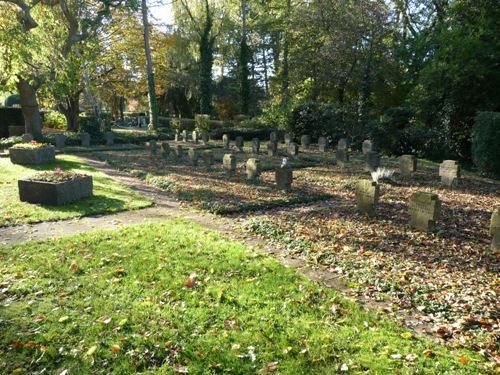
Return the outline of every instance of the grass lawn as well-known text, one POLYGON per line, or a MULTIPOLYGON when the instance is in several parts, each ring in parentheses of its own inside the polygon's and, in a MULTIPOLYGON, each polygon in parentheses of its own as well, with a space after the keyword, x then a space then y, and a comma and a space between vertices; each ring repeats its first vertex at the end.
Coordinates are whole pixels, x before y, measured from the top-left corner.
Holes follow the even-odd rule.
POLYGON ((482 357, 466 350, 452 350, 414 336, 387 319, 361 309, 335 292, 321 288, 281 265, 274 259, 246 250, 244 246, 189 222, 167 221, 159 224, 147 224, 109 232, 97 232, 44 242, 33 242, 15 246, 0 246, 1 301, 0 314, 0 367, 3 373, 60 373, 66 370, 68 374, 188 373, 192 374, 229 373, 235 374, 274 373, 288 374, 383 373, 467 374, 484 372, 482 357))
POLYGON ((116 182, 111 178, 82 162, 78 157, 66 155, 58 155, 55 163, 38 166, 24 166, 12 164, 8 158, 0 158, 0 227, 15 225, 23 223, 31 223, 71 218, 141 208, 151 205, 151 202, 116 182), (37 205, 21 202, 18 196, 17 180, 43 170, 53 170, 57 165, 64 170, 73 170, 93 175, 94 189, 94 196, 74 203, 59 207, 37 205))

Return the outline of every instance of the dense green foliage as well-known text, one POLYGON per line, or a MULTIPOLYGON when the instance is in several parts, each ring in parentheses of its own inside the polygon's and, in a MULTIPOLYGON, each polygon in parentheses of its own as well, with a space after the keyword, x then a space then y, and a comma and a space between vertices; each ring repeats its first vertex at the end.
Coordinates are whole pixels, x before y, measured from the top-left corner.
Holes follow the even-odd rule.
POLYGON ((481 112, 476 116, 473 131, 473 159, 480 172, 500 177, 500 112, 481 112))
POLYGON ((5 138, 9 136, 8 126, 24 126, 24 121, 21 109, 17 108, 1 107, 0 110, 0 138, 5 138))

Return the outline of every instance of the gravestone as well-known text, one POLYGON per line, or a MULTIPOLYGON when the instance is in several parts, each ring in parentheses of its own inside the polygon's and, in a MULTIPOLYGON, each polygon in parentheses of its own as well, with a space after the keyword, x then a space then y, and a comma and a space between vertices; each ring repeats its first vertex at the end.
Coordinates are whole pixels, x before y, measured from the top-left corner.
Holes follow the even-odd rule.
POLYGON ((338 149, 336 152, 336 160, 338 165, 342 168, 344 168, 349 160, 349 154, 347 150, 348 149, 338 149))
POLYGON ((155 141, 150 141, 146 143, 146 148, 149 150, 149 154, 151 157, 155 157, 157 154, 157 142, 155 141))
POLYGON ((378 184, 370 180, 359 180, 356 186, 356 197, 357 209, 362 212, 367 213, 370 217, 375 215, 379 199, 380 189, 378 184))
POLYGON ((490 230, 490 234, 492 237, 491 249, 493 254, 498 254, 500 251, 500 207, 497 207, 493 212, 491 217, 490 230))
POLYGON ((258 155, 260 152, 260 139, 258 138, 253 138, 252 141, 252 153, 258 155))
POLYGON ((417 166, 417 160, 415 156, 413 155, 403 155, 399 157, 400 174, 404 176, 409 176, 414 175, 412 174, 416 172, 417 166))
POLYGON ((188 140, 188 135, 187 130, 183 130, 181 133, 182 140, 183 142, 187 142, 188 140))
POLYGON ((237 136, 235 140, 235 145, 238 152, 243 152, 244 142, 243 137, 239 136, 237 136))
POLYGON ((189 148, 188 151, 188 157, 191 165, 193 166, 197 166, 198 164, 199 150, 196 148, 189 148))
POLYGON ((270 133, 270 141, 273 142, 278 142, 278 137, 277 133, 273 131, 273 132, 270 133))
POLYGON ((160 148, 162 157, 167 158, 169 156, 170 152, 170 146, 167 142, 163 142, 161 143, 160 144, 160 148))
POLYGON ((305 149, 308 149, 311 143, 311 137, 308 135, 303 135, 301 138, 301 147, 305 149))
POLYGON ((228 134, 223 134, 222 139, 224 148, 227 149, 229 149, 230 145, 230 138, 228 134))
POLYGON ((255 158, 251 158, 247 160, 246 167, 247 180, 257 180, 260 175, 260 160, 255 158))
POLYGON ((223 166, 226 171, 229 175, 234 175, 236 171, 236 159, 235 155, 231 154, 225 154, 223 158, 223 166))
POLYGON ((179 141, 181 136, 180 137, 180 133, 179 130, 177 130, 176 129, 174 138, 175 142, 178 142, 179 141))
POLYGON ((84 132, 80 134, 81 144, 82 147, 90 147, 90 134, 85 132, 84 132))
POLYGON ((293 141, 293 137, 290 133, 286 133, 284 136, 285 143, 288 147, 288 144, 292 142, 293 141))
POLYGON ((299 146, 294 142, 290 142, 287 147, 287 151, 290 156, 298 156, 299 152, 299 146))
POLYGON ((209 136, 208 132, 202 132, 201 134, 201 138, 203 143, 205 146, 209 144, 209 136))
POLYGON ((114 133, 112 132, 106 132, 104 135, 107 147, 108 146, 110 146, 114 144, 114 133))
POLYGON ((213 151, 211 150, 204 150, 202 154, 203 161, 205 166, 207 167, 211 167, 214 163, 214 158, 213 151))
POLYGON ((438 221, 441 203, 437 194, 425 192, 417 192, 412 194, 409 201, 410 225, 412 227, 424 231, 431 231, 435 229, 437 219, 438 221))
POLYGON ((291 186, 293 181, 293 171, 289 166, 285 165, 280 167, 276 169, 275 174, 275 178, 277 187, 279 190, 283 190, 287 191, 291 190, 291 186))
POLYGON ((441 182, 446 186, 451 187, 458 184, 461 176, 460 166, 457 161, 453 160, 445 160, 440 164, 439 169, 439 175, 441 178, 441 182))
POLYGON ((377 169, 380 165, 380 157, 378 153, 373 151, 368 151, 370 152, 365 153, 365 165, 364 170, 368 172, 372 172, 377 170, 377 169))
POLYGON ((326 137, 319 137, 318 140, 318 147, 320 152, 327 152, 328 148, 328 141, 326 137))
POLYGON ((340 150, 347 150, 349 146, 346 138, 340 138, 338 142, 337 149, 340 150))
POLYGON ((55 136, 55 140, 56 148, 61 149, 65 147, 65 143, 67 138, 64 134, 56 134, 55 136))
POLYGON ((267 145, 268 156, 273 157, 271 156, 276 156, 277 154, 278 145, 277 142, 274 142, 270 141, 267 145))
POLYGON ((373 142, 370 140, 365 140, 362 145, 362 152, 363 154, 367 154, 369 152, 374 152, 375 150, 375 148, 373 142))
POLYGON ((184 152, 183 147, 180 145, 175 145, 173 149, 173 155, 174 155, 176 159, 181 160, 183 158, 184 152))
POLYGON ((195 129, 192 133, 192 141, 196 144, 198 143, 199 139, 199 135, 197 131, 195 129))
POLYGON ((23 134, 21 138, 21 141, 24 143, 28 143, 33 141, 34 139, 33 135, 29 134, 23 134))

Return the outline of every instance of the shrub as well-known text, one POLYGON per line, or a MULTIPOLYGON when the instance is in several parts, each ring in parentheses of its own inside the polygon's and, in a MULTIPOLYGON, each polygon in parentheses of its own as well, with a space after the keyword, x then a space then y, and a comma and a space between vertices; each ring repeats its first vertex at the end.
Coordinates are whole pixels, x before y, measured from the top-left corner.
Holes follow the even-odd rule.
POLYGON ((62 113, 58 112, 49 110, 44 112, 44 126, 55 129, 66 129, 67 125, 67 123, 66 119, 62 113))
POLYGON ((290 112, 291 112, 289 107, 284 107, 280 105, 276 104, 272 104, 263 109, 263 113, 260 117, 260 122, 264 123, 267 126, 271 128, 281 129, 285 129, 288 127, 290 116, 290 112))
POLYGON ((500 176, 500 112, 479 112, 475 118, 472 137, 472 153, 473 161, 481 173, 498 177, 500 176))
POLYGON ((271 132, 276 131, 276 129, 268 128, 259 128, 255 129, 251 128, 247 128, 223 127, 225 128, 213 129, 210 133, 212 139, 222 139, 223 134, 228 134, 231 140, 234 140, 237 136, 241 136, 246 141, 250 141, 254 138, 258 138, 262 140, 269 140, 270 134, 271 132))
POLYGON ((342 112, 340 108, 332 104, 323 104, 316 102, 307 102, 297 105, 292 109, 288 124, 288 130, 297 135, 309 134, 313 138, 317 138, 321 136, 328 136, 334 139, 338 139, 347 134, 342 118, 342 112))
POLYGON ((102 134, 100 122, 98 120, 95 116, 80 116, 80 132, 85 132, 89 133, 92 137, 100 137, 102 134))
POLYGON ((413 112, 410 108, 404 107, 395 107, 393 108, 389 108, 380 118, 378 122, 375 122, 371 131, 371 135, 377 146, 381 151, 389 155, 393 154, 398 155, 402 152, 403 131, 409 128, 414 116, 413 112))
POLYGON ((18 94, 14 94, 9 96, 5 99, 5 106, 7 107, 11 107, 15 105, 19 105, 21 104, 20 100, 20 96, 18 94))
POLYGON ((200 132, 209 132, 210 130, 210 119, 209 115, 205 114, 196 114, 195 117, 195 125, 196 129, 200 132))

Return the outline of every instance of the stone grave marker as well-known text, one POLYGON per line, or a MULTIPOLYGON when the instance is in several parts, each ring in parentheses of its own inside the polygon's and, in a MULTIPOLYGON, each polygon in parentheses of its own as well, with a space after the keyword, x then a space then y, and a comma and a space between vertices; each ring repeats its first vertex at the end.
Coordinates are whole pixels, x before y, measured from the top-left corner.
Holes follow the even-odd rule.
POLYGON ((277 133, 273 131, 273 132, 270 133, 270 141, 273 142, 278 142, 278 137, 277 133))
POLYGON ((278 146, 277 142, 272 142, 271 140, 267 145, 268 156, 272 157, 277 155, 278 146))
POLYGON ((244 142, 243 137, 239 136, 237 136, 235 140, 235 145, 238 152, 243 152, 244 142))
POLYGON ((90 134, 86 132, 84 132, 80 134, 81 144, 82 147, 90 147, 90 134))
POLYGON ((222 139, 224 148, 227 149, 229 149, 230 145, 230 138, 228 134, 223 134, 222 139))
POLYGON ((182 140, 183 142, 187 142, 188 140, 188 135, 187 130, 183 130, 181 133, 182 140))
POLYGON ((188 149, 188 156, 190 163, 192 166, 196 166, 198 165, 199 151, 197 148, 194 148, 192 147, 188 149))
POLYGON ((370 140, 364 140, 362 146, 362 153, 366 155, 369 152, 374 152, 375 150, 375 148, 373 142, 370 140))
POLYGON ((198 143, 199 139, 199 133, 195 130, 193 131, 192 132, 192 141, 196 144, 198 143))
POLYGON ((33 141, 34 139, 33 135, 29 134, 23 134, 21 137, 21 141, 24 143, 28 143, 33 141))
POLYGON ((372 172, 377 170, 377 169, 380 165, 380 157, 378 153, 373 151, 368 151, 370 152, 365 153, 365 165, 364 170, 368 172, 372 172))
POLYGON ((287 145, 292 142, 293 142, 293 137, 290 133, 286 133, 284 136, 285 144, 287 145))
POLYGON ((107 147, 108 146, 110 146, 114 144, 114 133, 112 132, 106 132, 104 135, 107 147))
POLYGON ((176 129, 174 138, 175 142, 178 142, 180 139, 181 138, 179 130, 177 130, 176 129))
POLYGON ((367 213, 370 217, 375 215, 379 199, 380 189, 378 184, 370 180, 359 180, 356 186, 356 197, 357 209, 362 212, 367 213))
POLYGON ((336 159, 337 163, 341 168, 345 168, 346 165, 349 160, 349 153, 348 153, 347 149, 338 149, 336 152, 336 159))
POLYGON ((146 143, 146 147, 149 152, 149 154, 151 157, 155 157, 157 154, 157 142, 155 141, 150 141, 146 143))
POLYGON ((347 150, 349 146, 346 138, 340 138, 338 142, 337 149, 340 150, 347 150))
POLYGON ((173 155, 174 155, 176 159, 181 160, 183 158, 184 152, 183 147, 180 145, 175 145, 173 149, 173 155))
POLYGON ((327 152, 328 148, 328 141, 326 137, 319 137, 318 140, 318 147, 320 152, 327 152))
POLYGON ((168 142, 161 142, 160 144, 160 148, 162 157, 167 158, 169 156, 170 152, 170 144, 169 146, 168 142))
POLYGON ((287 147, 287 151, 290 156, 298 156, 299 152, 299 146, 294 142, 290 142, 287 147))
POLYGON ((283 165, 276 169, 275 174, 275 179, 277 187, 279 190, 283 190, 287 191, 291 190, 291 186, 293 181, 293 170, 287 165, 283 165))
POLYGON ((64 134, 56 134, 55 136, 55 140, 56 148, 61 149, 65 147, 65 143, 67 138, 64 134))
POLYGON ((204 150, 202 154, 203 161, 205 166, 209 168, 210 167, 214 164, 214 158, 213 151, 211 150, 204 150))
POLYGON ((258 155, 260 152, 260 139, 258 138, 253 138, 252 141, 252 153, 258 155))
POLYGON ((412 194, 409 201, 410 225, 412 227, 424 231, 431 231, 435 229, 436 223, 439 217, 441 203, 437 194, 425 192, 417 192, 412 194))
POLYGON ((402 176, 406 176, 407 177, 412 175, 416 172, 417 166, 417 160, 415 156, 413 155, 401 155, 399 159, 400 172, 402 176))
POLYGON ((235 155, 231 154, 225 154, 223 158, 223 166, 226 171, 229 175, 234 175, 236 171, 236 159, 235 155))
POLYGON ((201 134, 201 138, 204 145, 208 145, 209 143, 209 136, 208 132, 202 132, 201 134))
POLYGON ((246 167, 247 180, 256 180, 259 178, 260 174, 260 160, 255 158, 251 158, 247 160, 246 167))
POLYGON ((492 237, 491 249, 493 254, 497 254, 500 253, 500 206, 493 211, 491 218, 490 228, 489 232, 492 237))
POLYGON ((440 164, 439 169, 439 175, 441 178, 441 182, 446 186, 450 187, 454 186, 458 184, 461 176, 460 166, 457 161, 453 160, 445 160, 440 164))
POLYGON ((308 149, 311 143, 311 137, 308 135, 303 135, 301 138, 301 147, 305 149, 308 149))

